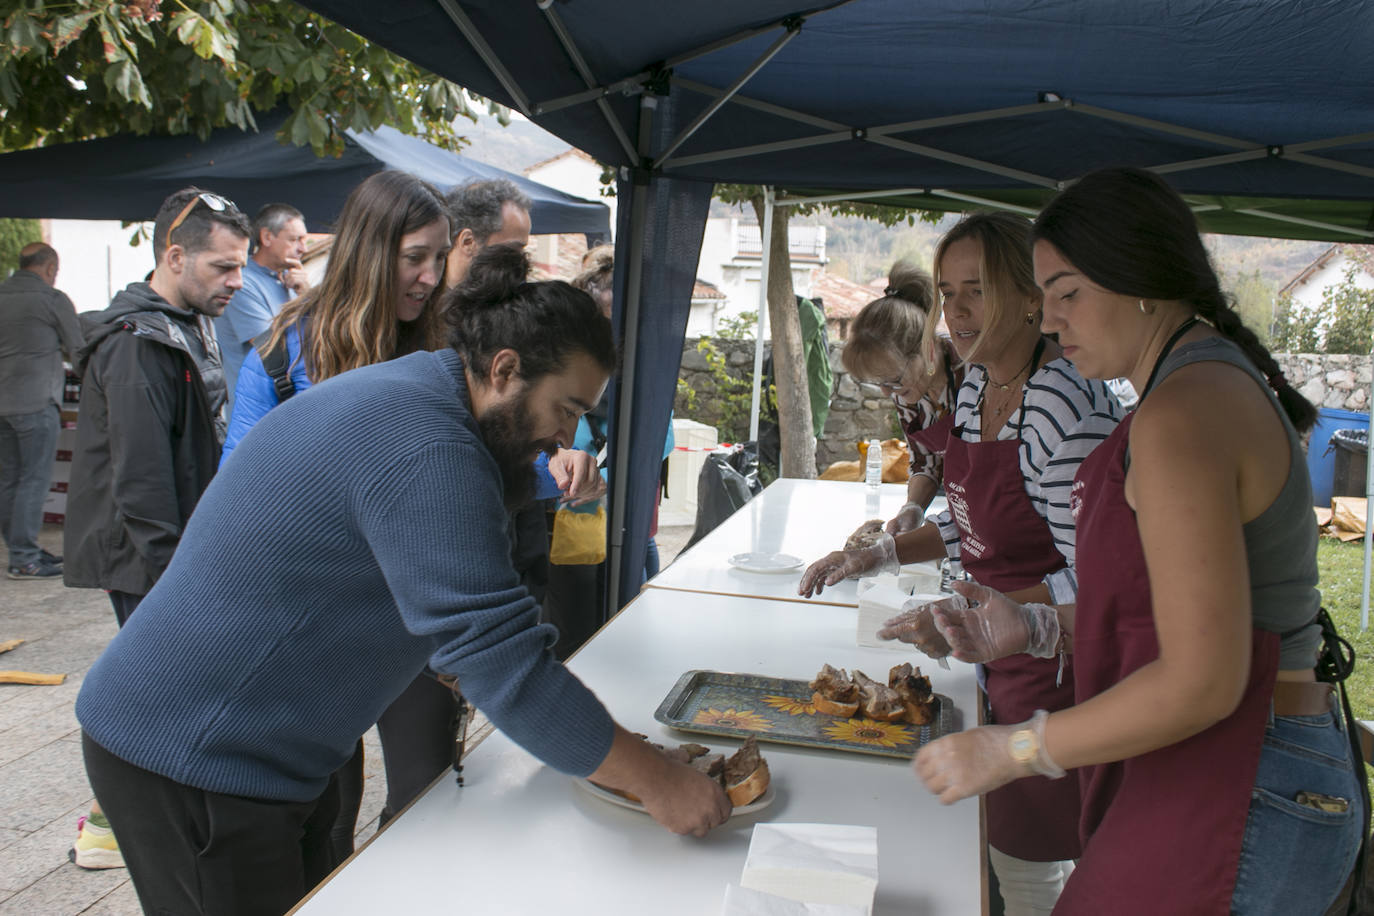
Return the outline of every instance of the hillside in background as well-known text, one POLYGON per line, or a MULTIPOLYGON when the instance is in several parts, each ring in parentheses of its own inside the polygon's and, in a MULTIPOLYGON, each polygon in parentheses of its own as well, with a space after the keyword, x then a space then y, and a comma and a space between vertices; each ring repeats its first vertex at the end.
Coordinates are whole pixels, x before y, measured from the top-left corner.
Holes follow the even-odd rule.
POLYGON ((504 127, 492 116, 480 112, 476 124, 463 120, 458 122, 457 129, 469 142, 460 154, 479 162, 519 174, 526 168, 570 149, 569 144, 515 113, 509 126, 504 127))

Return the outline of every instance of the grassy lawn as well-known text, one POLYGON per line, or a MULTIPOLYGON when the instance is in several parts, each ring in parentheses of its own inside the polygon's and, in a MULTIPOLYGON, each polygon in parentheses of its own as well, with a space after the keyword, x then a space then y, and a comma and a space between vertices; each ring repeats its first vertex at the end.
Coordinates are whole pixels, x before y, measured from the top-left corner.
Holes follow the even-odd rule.
MULTIPOLYGON (((1357 660, 1354 672, 1346 683, 1352 709, 1357 718, 1374 720, 1374 607, 1371 608, 1371 630, 1360 631, 1361 593, 1363 582, 1363 541, 1344 543, 1328 538, 1321 538, 1318 548, 1318 561, 1323 602, 1341 634, 1354 646, 1357 660)), ((1366 769, 1366 775, 1374 774, 1374 769, 1366 769)), ((1374 792, 1374 779, 1370 789, 1374 792)))

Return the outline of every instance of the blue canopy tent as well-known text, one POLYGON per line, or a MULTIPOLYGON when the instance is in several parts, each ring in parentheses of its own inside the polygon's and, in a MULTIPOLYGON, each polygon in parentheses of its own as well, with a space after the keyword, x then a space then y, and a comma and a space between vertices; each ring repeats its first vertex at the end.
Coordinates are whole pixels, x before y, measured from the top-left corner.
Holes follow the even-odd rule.
POLYGON ((370 132, 345 131, 345 150, 339 158, 317 158, 309 148, 281 145, 275 135, 286 115, 259 116, 259 132, 245 132, 233 127, 214 130, 205 142, 193 136, 122 136, 0 154, 0 217, 149 220, 169 191, 192 184, 212 189, 234 200, 250 217, 262 204, 285 200, 303 211, 313 230, 327 230, 351 190, 370 174, 387 169, 407 170, 445 190, 473 181, 503 178, 513 181, 533 201, 532 228, 536 234, 585 233, 592 243, 609 240, 609 208, 603 203, 583 200, 489 165, 479 163, 386 126, 370 132))
POLYGON ((1000 207, 1031 213, 1067 181, 1098 166, 1129 163, 1162 172, 1189 199, 1206 231, 1369 242, 1374 238, 1374 7, 1366 0, 1282 4, 1207 0, 945 0, 849 0, 842 2, 699 0, 666 16, 662 5, 623 0, 394 0, 382 7, 364 0, 302 0, 309 7, 452 80, 522 111, 540 125, 620 170, 616 322, 623 335, 625 362, 615 416, 615 443, 611 533, 612 607, 636 593, 656 477, 707 204, 713 182, 763 184, 781 189, 777 201, 838 195, 933 209, 1000 207))

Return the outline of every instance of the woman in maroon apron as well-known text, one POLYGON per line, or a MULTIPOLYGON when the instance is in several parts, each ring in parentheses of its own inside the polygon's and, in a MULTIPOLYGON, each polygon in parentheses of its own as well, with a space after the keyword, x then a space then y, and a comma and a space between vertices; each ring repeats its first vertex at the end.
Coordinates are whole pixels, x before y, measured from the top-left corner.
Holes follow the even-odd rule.
POLYGON ((962 589, 974 608, 940 608, 936 619, 959 658, 993 658, 1033 643, 1073 646, 1077 706, 1016 725, 977 729, 934 742, 917 755, 918 775, 946 802, 1004 785, 1030 773, 1056 774, 1075 767, 1083 796, 1083 854, 1060 900, 1056 913, 1323 913, 1336 897, 1355 860, 1364 826, 1364 801, 1328 684, 1318 683, 1313 669, 1321 647, 1311 494, 1297 432, 1316 416, 1222 295, 1188 207, 1164 181, 1151 173, 1121 169, 1090 174, 1051 202, 1036 222, 1035 275, 1045 294, 1046 324, 1088 377, 1128 376, 1142 397, 1137 411, 1081 467, 1072 492, 1078 508, 1078 604, 1073 608, 1019 605, 985 588, 962 589))
POLYGON ((940 338, 931 360, 923 357, 922 339, 934 301, 934 282, 924 270, 901 260, 891 269, 884 295, 865 306, 852 321, 841 357, 845 368, 855 378, 875 384, 893 400, 909 449, 908 501, 884 529, 894 536, 920 527, 943 478, 943 451, 964 371, 947 337, 940 338))
MULTIPOLYGON (((802 594, 890 562, 916 562, 950 555, 977 581, 1028 600, 1072 601, 1077 586, 1072 571, 1074 536, 1068 493, 1077 464, 1116 427, 1120 406, 1100 382, 1086 382, 1060 355, 1058 345, 1040 335, 1040 293, 1033 281, 1029 252, 1030 222, 1010 214, 984 213, 965 218, 940 241, 935 260, 943 316, 958 354, 970 365, 945 445, 944 485, 950 509, 921 528, 895 538, 889 559, 876 556, 885 546, 837 552, 813 565, 802 577, 802 594)), ((991 857, 1008 913, 1049 912, 1078 853, 1078 787, 1069 781, 1027 780, 990 795, 986 803, 991 857)), ((985 688, 994 722, 1020 722, 1038 708, 1061 709, 1073 702, 1073 671, 1056 659, 1017 655, 987 666, 985 688)), ((890 634, 926 646, 938 640, 927 612, 923 619, 898 623, 890 634)), ((933 321, 924 342, 934 344, 933 321)))

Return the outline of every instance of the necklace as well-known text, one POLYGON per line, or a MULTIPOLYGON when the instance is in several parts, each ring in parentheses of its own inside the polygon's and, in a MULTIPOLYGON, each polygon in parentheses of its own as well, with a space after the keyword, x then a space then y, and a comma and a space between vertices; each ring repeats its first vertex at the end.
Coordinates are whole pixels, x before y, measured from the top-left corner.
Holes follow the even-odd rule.
POLYGON ((984 367, 988 384, 1003 391, 1008 390, 1013 382, 1029 369, 1038 357, 1042 349, 1042 343, 1037 345, 1027 363, 1004 383, 999 383, 994 380, 986 366, 984 367))

